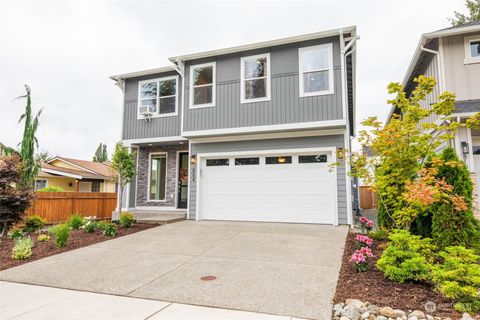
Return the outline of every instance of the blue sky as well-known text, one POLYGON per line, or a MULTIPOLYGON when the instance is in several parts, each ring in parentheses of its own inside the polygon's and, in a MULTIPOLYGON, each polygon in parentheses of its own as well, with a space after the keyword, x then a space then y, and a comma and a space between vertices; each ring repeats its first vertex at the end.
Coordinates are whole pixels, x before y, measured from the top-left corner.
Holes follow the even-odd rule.
POLYGON ((110 75, 159 67, 169 64, 166 58, 173 56, 355 25, 361 38, 358 44, 357 105, 357 121, 376 114, 382 121, 388 113, 386 86, 391 81, 401 82, 421 34, 450 26, 447 17, 453 16, 453 10, 464 11, 463 0, 412 0, 294 1, 227 1, 162 1, 46 0, 38 1, 0 0, 0 142, 14 147, 21 139, 22 128, 17 121, 24 108, 24 102, 12 99, 24 93, 23 83, 31 86, 34 109, 44 108, 38 133, 40 149, 55 155, 85 159, 91 159, 99 142, 106 143, 111 153, 115 142, 120 139, 121 115, 121 92, 109 78, 110 75))

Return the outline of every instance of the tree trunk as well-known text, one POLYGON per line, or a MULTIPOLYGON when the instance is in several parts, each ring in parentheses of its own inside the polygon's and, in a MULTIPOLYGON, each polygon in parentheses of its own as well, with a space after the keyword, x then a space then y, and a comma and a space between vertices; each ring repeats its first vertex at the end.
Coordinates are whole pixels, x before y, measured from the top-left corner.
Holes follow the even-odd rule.
POLYGON ((122 210, 123 194, 124 187, 120 182, 119 187, 119 193, 117 196, 117 210, 116 219, 111 219, 114 220, 118 220, 120 216, 121 210, 122 210))

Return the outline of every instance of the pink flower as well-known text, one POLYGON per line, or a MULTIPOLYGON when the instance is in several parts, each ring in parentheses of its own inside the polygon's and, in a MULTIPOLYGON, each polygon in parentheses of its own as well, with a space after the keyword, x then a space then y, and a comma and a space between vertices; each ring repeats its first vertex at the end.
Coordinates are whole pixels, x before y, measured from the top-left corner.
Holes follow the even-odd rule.
POLYGON ((369 246, 369 247, 373 244, 373 240, 367 236, 361 235, 357 235, 355 238, 355 240, 359 242, 361 246, 369 246))
POLYGON ((374 226, 374 225, 373 221, 369 220, 367 217, 363 217, 363 216, 359 218, 360 224, 362 227, 368 231, 372 230, 374 226))
POLYGON ((369 258, 374 257, 374 256, 370 248, 368 247, 363 247, 359 249, 354 252, 362 254, 365 256, 369 258))
POLYGON ((361 253, 356 251, 351 257, 350 261, 355 263, 356 264, 366 263, 366 257, 361 253))

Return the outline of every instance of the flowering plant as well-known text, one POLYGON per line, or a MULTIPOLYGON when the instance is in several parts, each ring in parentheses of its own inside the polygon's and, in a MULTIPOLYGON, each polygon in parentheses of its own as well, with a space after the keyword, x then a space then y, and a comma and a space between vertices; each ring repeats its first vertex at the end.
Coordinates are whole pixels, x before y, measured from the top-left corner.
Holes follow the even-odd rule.
POLYGON ((354 252, 360 253, 367 257, 367 258, 371 258, 375 256, 373 254, 371 248, 367 247, 363 247, 359 249, 354 252))
POLYGON ((359 220, 360 221, 360 225, 362 229, 362 232, 365 232, 366 229, 367 233, 373 229, 374 225, 373 221, 368 219, 369 218, 361 216, 359 220))
POLYGON ((373 244, 373 240, 367 236, 363 235, 357 235, 355 238, 355 239, 360 247, 369 247, 373 244))
POLYGON ((367 265, 367 257, 358 250, 356 250, 354 254, 351 256, 350 261, 354 263, 354 267, 356 268, 358 272, 362 272, 366 271, 367 265))

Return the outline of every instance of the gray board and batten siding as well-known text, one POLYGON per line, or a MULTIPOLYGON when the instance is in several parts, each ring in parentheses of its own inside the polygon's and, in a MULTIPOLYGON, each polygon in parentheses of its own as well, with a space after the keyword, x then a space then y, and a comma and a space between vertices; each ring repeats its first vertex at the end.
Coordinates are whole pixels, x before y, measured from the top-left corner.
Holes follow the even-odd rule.
POLYGON ((256 126, 271 125, 342 119, 343 115, 341 80, 340 44, 337 36, 284 45, 269 47, 196 60, 187 61, 185 65, 185 106, 184 131, 191 131, 256 126), (299 67, 298 48, 332 43, 333 49, 334 94, 323 95, 308 97, 299 97, 299 67), (240 99, 240 58, 258 54, 270 53, 271 79, 271 101, 247 103, 241 104, 240 99), (210 62, 216 62, 216 105, 213 107, 189 109, 190 66, 210 62))
MULTIPOLYGON (((292 138, 285 138, 261 140, 220 142, 210 143, 195 143, 191 144, 191 154, 232 152, 237 151, 253 151, 291 149, 333 147, 344 148, 344 135, 332 135, 330 136, 300 137, 292 138)), ((348 224, 346 185, 346 176, 344 166, 338 166, 337 171, 338 224, 348 224)), ((197 174, 195 166, 191 166, 190 179, 189 213, 188 218, 196 220, 197 174)))
POLYGON ((181 132, 180 120, 181 118, 181 97, 182 84, 181 77, 174 71, 157 74, 139 77, 126 79, 125 88, 124 117, 122 131, 122 139, 124 140, 150 138, 176 136, 180 136, 181 132), (177 115, 153 118, 147 122, 142 119, 138 120, 138 84, 140 81, 165 77, 169 76, 178 76, 177 90, 178 92, 177 115))

